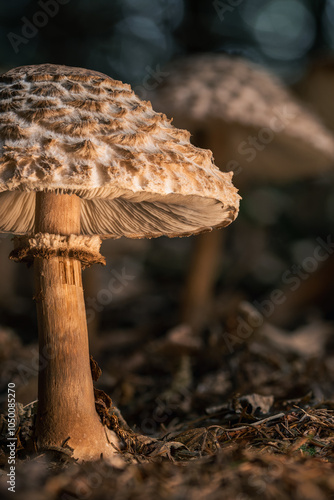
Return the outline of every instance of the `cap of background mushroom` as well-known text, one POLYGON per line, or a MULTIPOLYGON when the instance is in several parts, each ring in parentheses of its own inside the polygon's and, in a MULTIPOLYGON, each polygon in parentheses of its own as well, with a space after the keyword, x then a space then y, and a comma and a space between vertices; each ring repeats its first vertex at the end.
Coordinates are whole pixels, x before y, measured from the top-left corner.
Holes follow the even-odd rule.
POLYGON ((277 79, 258 66, 242 59, 221 55, 210 54, 189 57, 175 63, 165 70, 168 74, 161 85, 150 97, 155 108, 173 117, 176 126, 187 128, 194 134, 194 144, 213 149, 215 161, 222 170, 234 170, 236 174, 234 181, 238 185, 261 181, 285 182, 316 175, 332 165, 334 157, 334 142, 333 137, 314 115, 308 112, 277 79))
POLYGON ((188 235, 228 225, 238 214, 239 197, 231 181, 231 175, 222 173, 213 165, 211 152, 190 145, 188 132, 175 129, 164 115, 155 113, 149 103, 141 101, 128 86, 95 71, 46 64, 13 69, 0 77, 0 231, 23 235, 16 239, 13 257, 17 260, 34 260, 41 355, 48 348, 48 362, 39 375, 39 405, 37 421, 37 436, 40 447, 59 446, 70 436, 69 443, 78 459, 91 459, 114 454, 114 448, 106 441, 95 411, 92 382, 90 374, 86 319, 81 279, 81 263, 88 265, 102 260, 99 252, 100 236, 114 238, 125 236, 133 238, 188 235))

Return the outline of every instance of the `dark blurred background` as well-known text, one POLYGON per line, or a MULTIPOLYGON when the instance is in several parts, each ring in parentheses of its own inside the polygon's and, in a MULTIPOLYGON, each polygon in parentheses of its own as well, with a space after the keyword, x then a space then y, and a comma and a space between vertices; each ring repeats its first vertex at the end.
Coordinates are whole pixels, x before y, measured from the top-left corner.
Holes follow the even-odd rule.
POLYGON ((215 0, 211 1, 197 0, 93 0, 18 0, 9 3, 2 0, 0 5, 1 67, 5 69, 20 65, 48 62, 87 67, 104 72, 134 86, 145 84, 145 78, 157 71, 170 59, 192 53, 208 51, 238 54, 267 66, 291 83, 301 75, 309 61, 319 55, 334 50, 334 0, 215 0))
MULTIPOLYGON (((312 62, 334 53, 334 0, 112 0, 17 0, 13 2, 0 1, 0 33, 1 43, 0 68, 3 72, 15 66, 48 62, 85 67, 100 71, 130 84, 140 96, 155 87, 163 79, 163 65, 176 58, 202 52, 220 52, 241 56, 262 65, 282 78, 291 87, 303 77, 312 62)), ((239 228, 221 265, 216 285, 218 292, 224 293, 225 288, 240 290, 249 301, 263 296, 279 284, 282 272, 312 253, 316 237, 326 237, 333 229, 334 194, 328 178, 322 177, 282 187, 263 186, 244 197, 239 218, 234 225, 239 228), (244 252, 248 247, 254 249, 253 259, 244 252), (249 267, 239 263, 246 259, 249 267)), ((165 328, 177 323, 178 303, 187 266, 187 257, 191 249, 191 239, 172 241, 162 238, 149 244, 133 241, 119 251, 118 259, 115 251, 113 264, 121 270, 125 257, 127 268, 136 278, 137 287, 129 287, 146 294, 144 310, 139 299, 131 303, 139 322, 145 317, 151 324, 153 315, 166 318, 163 322, 165 328), (142 286, 143 275, 147 286, 142 286)), ((20 309, 16 303, 11 317, 5 304, 2 320, 22 331, 17 325, 20 309)), ((115 324, 129 326, 134 315, 120 313, 120 317, 115 319, 115 324)), ((30 295, 30 285, 15 285, 16 293, 30 295)), ((111 309, 125 297, 117 297, 104 311, 111 309)), ((332 318, 331 307, 325 307, 322 300, 324 314, 332 318)), ((103 315, 102 326, 108 328, 110 318, 103 315)), ((34 308, 29 301, 32 322, 35 315, 34 308)), ((26 314, 27 308, 22 305, 22 314, 26 314)), ((4 293, 8 298, 8 287, 4 293)))

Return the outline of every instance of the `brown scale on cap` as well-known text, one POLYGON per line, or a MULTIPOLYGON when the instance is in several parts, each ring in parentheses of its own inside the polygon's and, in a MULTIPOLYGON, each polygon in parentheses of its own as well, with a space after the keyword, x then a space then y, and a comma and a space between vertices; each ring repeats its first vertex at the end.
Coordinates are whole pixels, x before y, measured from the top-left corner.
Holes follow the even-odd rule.
POLYGON ((0 112, 6 112, 13 111, 19 109, 20 105, 18 102, 7 100, 6 101, 2 101, 0 105, 0 112))
POLYGON ((32 96, 33 95, 47 97, 56 97, 61 98, 66 92, 55 85, 53 84, 45 84, 47 85, 40 86, 31 91, 32 96))
MULTIPOLYGON (((99 234, 109 237, 153 237, 162 235, 179 236, 197 233, 216 227, 225 226, 234 220, 238 211, 239 197, 231 181, 231 174, 221 173, 213 163, 211 152, 199 149, 190 144, 188 132, 174 128, 164 114, 154 112, 149 102, 142 101, 134 94, 129 86, 92 70, 46 64, 37 66, 26 66, 14 69, 0 76, 0 197, 9 192, 18 207, 23 199, 19 194, 26 190, 30 195, 24 197, 24 204, 34 205, 34 192, 46 190, 76 194, 82 198, 82 234, 99 234), (104 202, 105 210, 101 220, 94 215, 99 200, 104 202), (137 212, 132 221, 122 216, 126 208, 129 213, 137 212), (116 212, 121 219, 116 223, 106 219, 116 212)), ((22 235, 33 231, 33 219, 20 223, 14 216, 12 226, 22 235)), ((0 230, 8 230, 10 223, 9 216, 0 210, 0 230)))

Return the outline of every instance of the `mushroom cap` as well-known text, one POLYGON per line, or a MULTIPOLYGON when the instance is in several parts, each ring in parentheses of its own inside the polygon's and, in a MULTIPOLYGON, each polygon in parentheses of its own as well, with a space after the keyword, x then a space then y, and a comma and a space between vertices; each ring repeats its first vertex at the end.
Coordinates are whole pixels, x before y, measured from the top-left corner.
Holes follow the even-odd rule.
POLYGON ((240 58, 233 58, 219 54, 192 56, 176 62, 165 69, 167 75, 161 85, 150 95, 154 108, 173 116, 175 125, 189 129, 193 134, 196 145, 212 149, 217 165, 223 170, 234 170, 241 173, 242 182, 265 181, 284 182, 314 175, 332 166, 334 159, 334 137, 319 121, 314 115, 303 107, 278 79, 256 65, 240 58))
POLYGON ((81 233, 116 238, 123 236, 133 238, 166 236, 185 236, 228 225, 237 216, 240 197, 231 181, 231 174, 221 173, 213 163, 211 151, 196 148, 189 142, 190 132, 176 129, 164 114, 154 112, 150 103, 140 100, 127 85, 96 71, 49 64, 15 68, 0 76, 0 231, 31 235, 34 231, 35 191, 51 191, 64 194, 75 194, 82 198, 81 215, 81 233))

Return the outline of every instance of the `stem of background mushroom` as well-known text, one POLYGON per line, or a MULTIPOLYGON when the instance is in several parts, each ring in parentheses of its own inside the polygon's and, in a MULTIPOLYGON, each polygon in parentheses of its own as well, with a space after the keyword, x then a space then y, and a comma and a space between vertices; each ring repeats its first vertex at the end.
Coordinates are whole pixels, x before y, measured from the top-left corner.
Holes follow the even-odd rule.
POLYGON ((182 315, 182 321, 190 325, 197 330, 201 328, 206 317, 212 296, 215 279, 217 271, 218 263, 222 248, 223 234, 223 230, 213 230, 213 231, 196 236, 194 241, 195 245, 192 256, 184 292, 182 315))
MULTIPOLYGON (((39 372, 38 391, 37 439, 39 447, 59 446, 70 436, 69 445, 75 449, 79 458, 98 458, 100 453, 105 451, 102 445, 106 438, 102 425, 96 412, 90 366, 87 327, 81 275, 81 263, 77 259, 66 257, 56 257, 46 258, 36 257, 34 261, 34 267, 39 333, 40 356, 47 359, 47 365, 39 372), (97 445, 96 454, 94 449, 97 445)), ((36 194, 36 217, 35 232, 65 235, 80 234, 80 199, 75 195, 61 195, 40 192, 36 194)))
MULTIPOLYGON (((207 319, 210 305, 213 297, 213 291, 220 257, 222 252, 224 235, 223 230, 213 230, 210 232, 204 233, 194 237, 191 259, 184 288, 181 315, 181 321, 191 326, 195 331, 199 332, 207 319)), ((227 127, 225 135, 220 121, 211 120, 210 127, 195 129, 192 139, 193 144, 198 147, 214 151, 228 151, 230 132, 227 127)), ((191 130, 190 123, 188 128, 191 130)))

